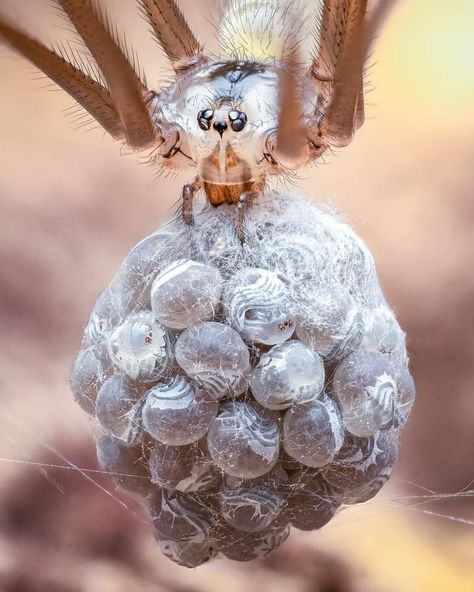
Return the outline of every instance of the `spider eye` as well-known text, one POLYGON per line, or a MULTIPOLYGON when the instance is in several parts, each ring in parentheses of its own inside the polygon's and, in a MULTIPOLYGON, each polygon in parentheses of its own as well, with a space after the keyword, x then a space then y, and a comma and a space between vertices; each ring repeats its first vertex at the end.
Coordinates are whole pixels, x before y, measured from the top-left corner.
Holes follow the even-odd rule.
POLYGON ((197 117, 198 123, 198 124, 201 129, 206 131, 210 129, 211 121, 214 115, 214 111, 211 109, 207 109, 199 112, 197 117))
POLYGON ((235 110, 229 111, 229 117, 233 131, 238 132, 243 130, 247 122, 247 118, 246 113, 235 110))

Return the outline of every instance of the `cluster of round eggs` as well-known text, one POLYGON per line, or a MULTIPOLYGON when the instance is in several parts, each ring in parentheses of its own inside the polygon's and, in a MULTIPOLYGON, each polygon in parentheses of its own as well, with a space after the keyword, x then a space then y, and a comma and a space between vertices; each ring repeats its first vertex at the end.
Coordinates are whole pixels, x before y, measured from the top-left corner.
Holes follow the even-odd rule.
POLYGON ((79 405, 96 417, 101 428, 97 441, 98 464, 119 485, 141 495, 150 512, 157 541, 165 555, 180 564, 193 568, 220 554, 231 559, 245 561, 267 554, 287 538, 290 526, 311 531, 326 524, 341 505, 362 502, 374 496, 388 479, 396 459, 399 433, 414 402, 415 392, 407 361, 404 335, 379 289, 372 257, 363 243, 334 212, 317 207, 298 195, 274 193, 248 211, 243 244, 235 233, 234 208, 202 209, 191 228, 174 219, 138 244, 126 258, 112 282, 96 301, 72 375, 72 388, 79 405))

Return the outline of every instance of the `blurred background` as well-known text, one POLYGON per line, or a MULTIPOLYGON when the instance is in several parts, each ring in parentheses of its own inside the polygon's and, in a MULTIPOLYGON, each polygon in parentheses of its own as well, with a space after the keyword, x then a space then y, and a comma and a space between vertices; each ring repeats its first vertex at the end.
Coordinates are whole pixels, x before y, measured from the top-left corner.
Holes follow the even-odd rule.
MULTIPOLYGON (((168 215, 186 178, 154 180, 154 171, 120 154, 120 147, 100 131, 80 129, 62 112, 73 104, 63 92, 54 90, 32 67, 0 46, 0 591, 4 592, 58 592, 155 591, 188 592, 273 590, 324 592, 465 592, 474 588, 474 483, 474 175, 474 3, 470 0, 401 0, 376 47, 368 78, 367 122, 350 147, 302 175, 301 186, 317 200, 331 200, 374 252, 384 293, 406 331, 417 392, 415 411, 402 439, 401 458, 390 484, 371 502, 343 513, 319 533, 294 533, 282 548, 265 560, 243 565, 221 560, 193 571, 178 567, 159 555, 146 521, 132 499, 121 496, 101 474, 79 473, 74 467, 95 468, 92 427, 69 393, 68 376, 93 302, 132 245, 156 228, 168 215)), ((108 0, 110 12, 137 51, 149 82, 158 87, 170 76, 168 67, 131 0, 108 0)), ((0 0, 0 9, 47 42, 71 36, 46 0, 0 0)), ((217 2, 181 0, 181 5, 197 33, 215 50, 210 21, 217 15, 217 2)))

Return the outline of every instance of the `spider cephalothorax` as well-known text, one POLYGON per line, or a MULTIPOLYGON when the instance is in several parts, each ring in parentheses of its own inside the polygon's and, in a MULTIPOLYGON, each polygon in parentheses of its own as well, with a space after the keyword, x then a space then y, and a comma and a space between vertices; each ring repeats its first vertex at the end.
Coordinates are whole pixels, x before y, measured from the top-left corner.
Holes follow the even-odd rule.
MULTIPOLYGON (((264 59, 208 58, 173 0, 139 0, 145 15, 172 64, 177 80, 161 92, 147 87, 135 71, 106 17, 94 0, 56 0, 76 29, 98 66, 100 77, 96 80, 0 16, 0 37, 26 57, 69 93, 114 137, 123 140, 134 150, 151 150, 153 160, 163 167, 183 169, 197 168, 195 180, 183 188, 183 215, 186 223, 192 223, 192 201, 196 191, 203 188, 212 205, 238 202, 237 228, 240 232, 244 208, 263 190, 267 176, 283 174, 318 159, 327 148, 346 146, 364 120, 363 69, 370 44, 392 0, 311 0, 318 17, 317 41, 312 64, 301 64, 298 51, 299 25, 291 10, 274 3, 280 19, 286 18, 280 54, 264 59)), ((250 2, 235 0, 240 9, 250 2)))
POLYGON ((266 146, 268 135, 277 129, 278 113, 276 106, 278 98, 278 73, 273 65, 253 62, 231 61, 208 61, 200 64, 180 75, 178 81, 157 97, 154 111, 161 120, 177 126, 180 139, 180 151, 185 157, 184 161, 171 155, 166 164, 173 167, 192 164, 197 167, 200 178, 209 184, 230 185, 253 182, 268 170, 268 165, 274 166, 266 146))

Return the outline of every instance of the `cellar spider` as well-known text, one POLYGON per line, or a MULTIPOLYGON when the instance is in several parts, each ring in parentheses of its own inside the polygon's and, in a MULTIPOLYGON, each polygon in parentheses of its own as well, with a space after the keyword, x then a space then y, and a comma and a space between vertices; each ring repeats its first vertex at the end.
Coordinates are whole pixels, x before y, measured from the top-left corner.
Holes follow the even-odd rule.
MULTIPOLYGON (((320 158, 327 149, 347 146, 364 120, 363 68, 372 44, 394 0, 328 0, 310 3, 318 18, 318 35, 311 64, 301 64, 298 36, 298 23, 288 6, 283 6, 288 22, 287 30, 290 41, 280 56, 260 61, 250 58, 210 57, 194 34, 174 0, 140 0, 141 7, 175 72, 175 80, 166 88, 157 90, 145 84, 136 71, 105 11, 93 0, 55 0, 87 47, 98 68, 96 78, 19 28, 4 16, 0 16, 0 38, 31 62, 73 97, 111 136, 138 151, 148 151, 151 161, 158 166, 170 169, 196 168, 197 175, 182 189, 182 213, 185 224, 193 224, 193 197, 202 188, 213 207, 227 202, 237 204, 236 230, 242 240, 245 209, 263 192, 267 177, 286 174, 320 158)), ((251 9, 250 3, 240 0, 239 10, 251 9)))

